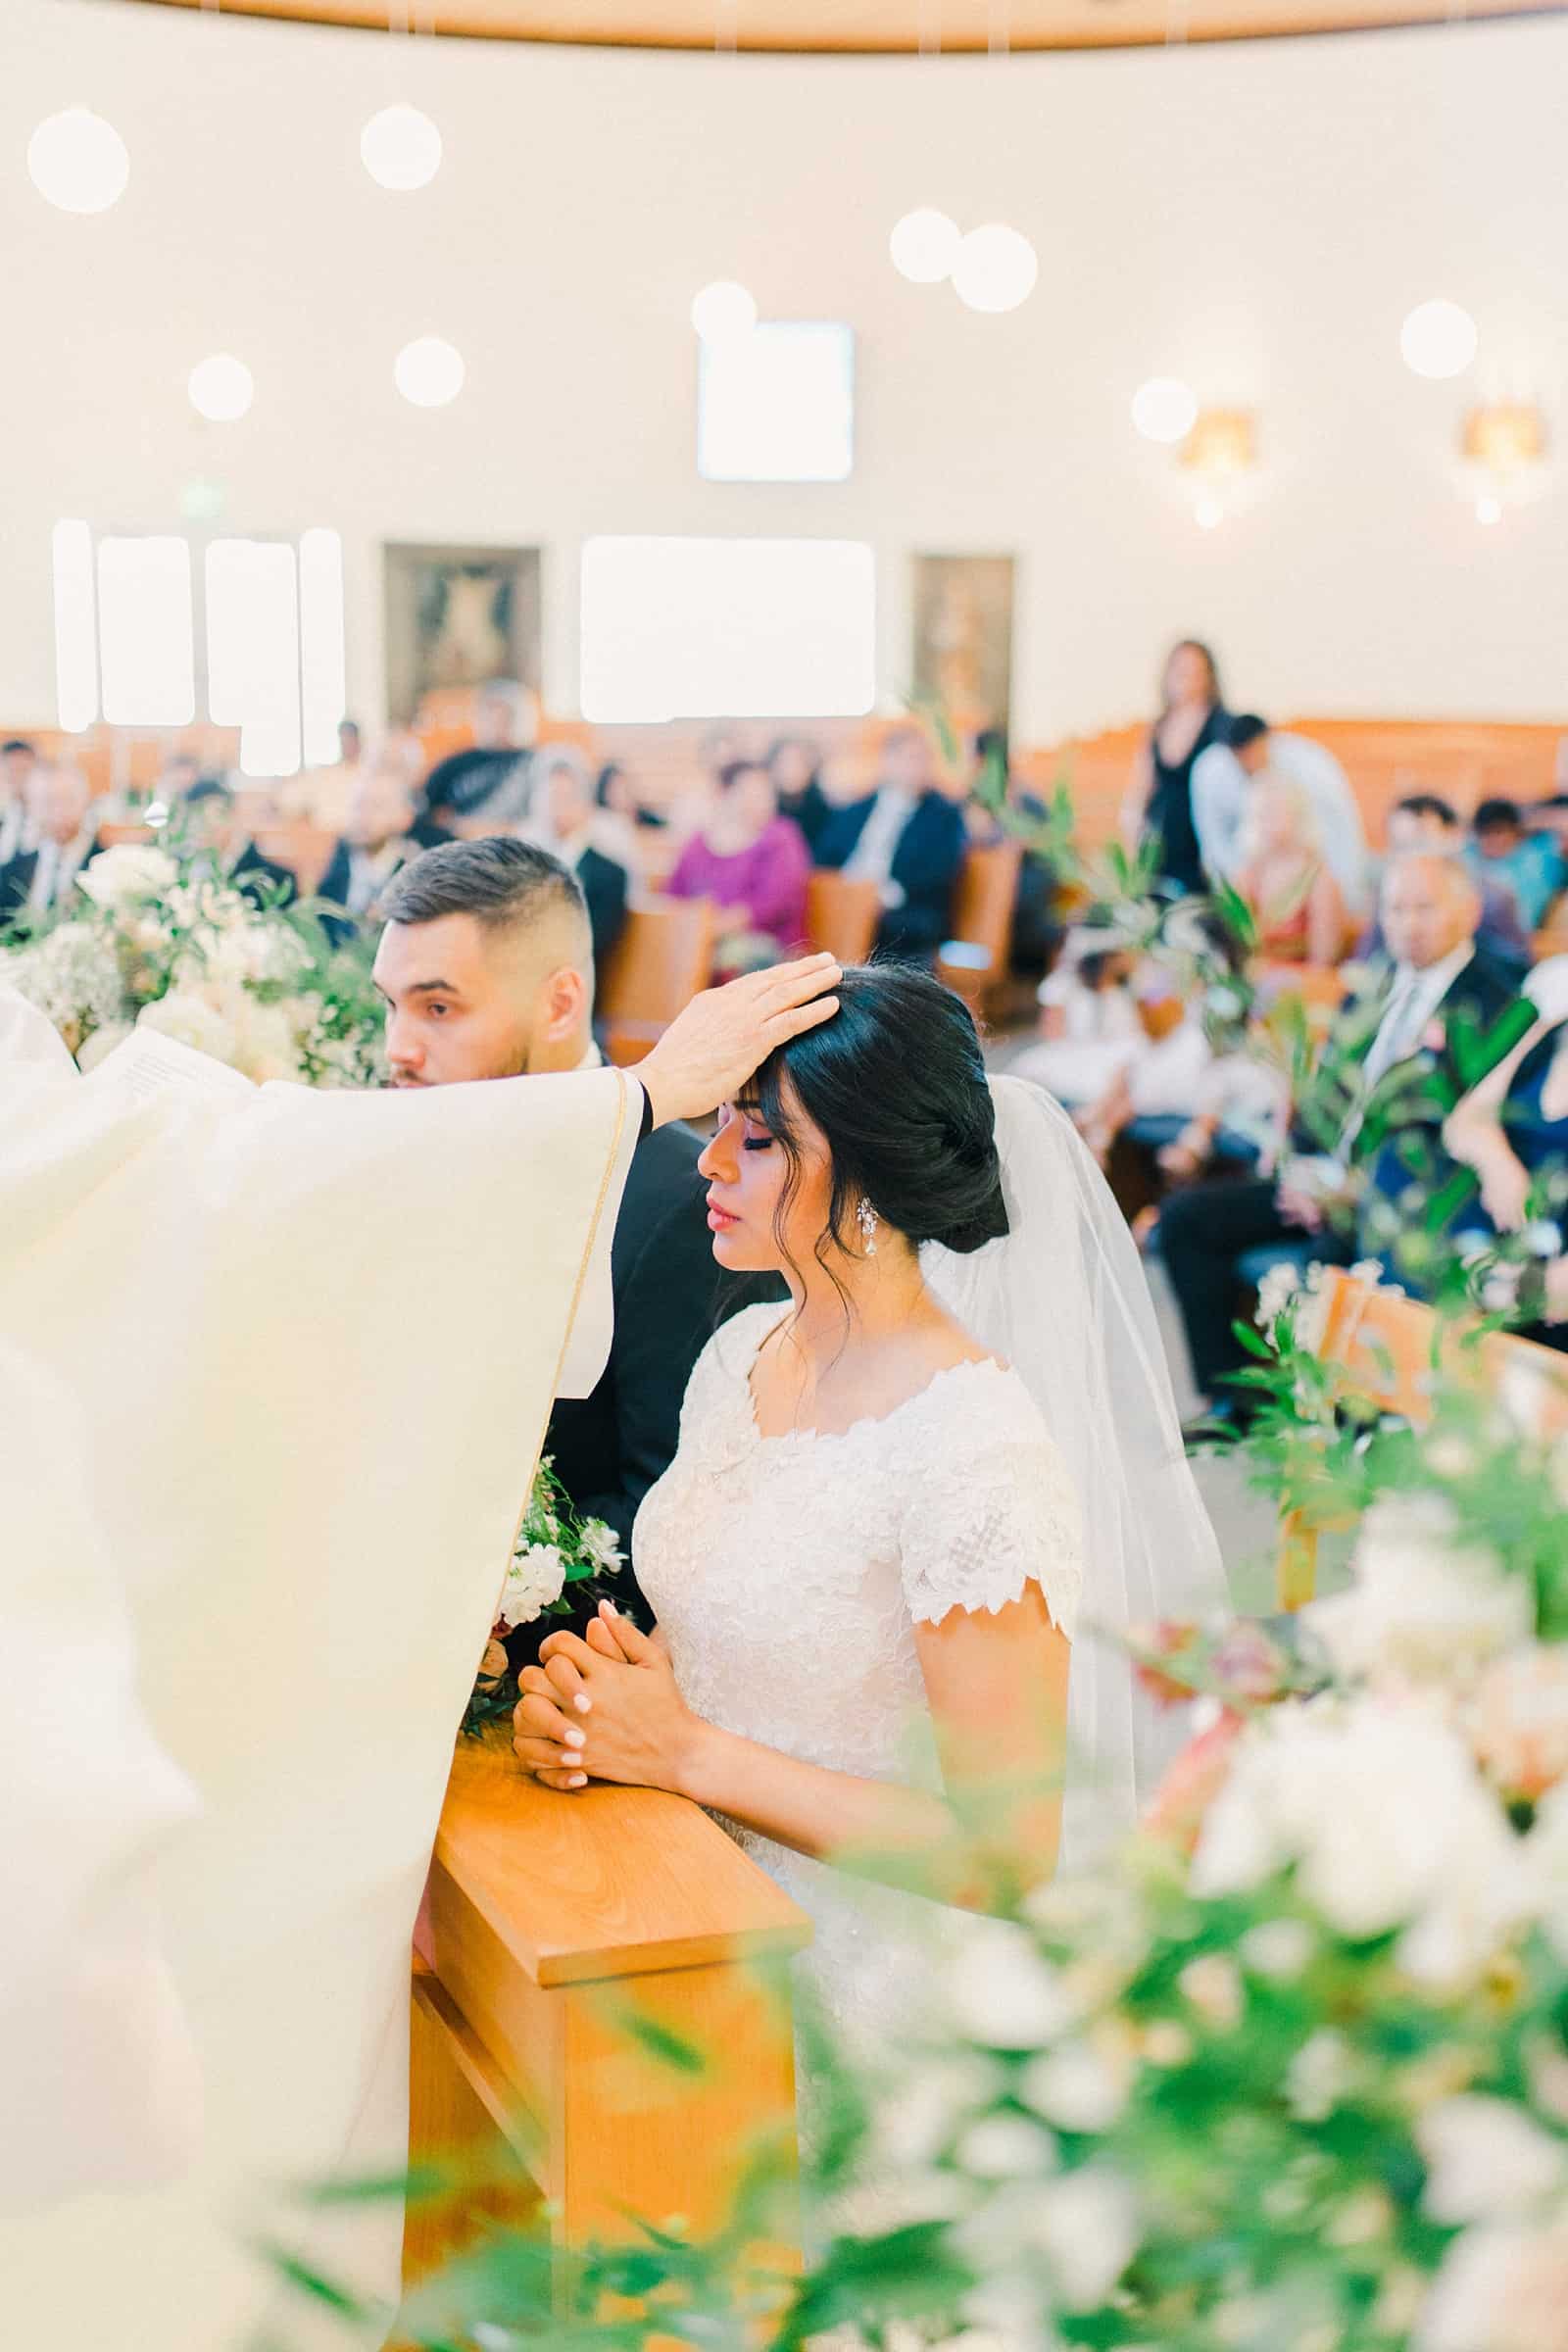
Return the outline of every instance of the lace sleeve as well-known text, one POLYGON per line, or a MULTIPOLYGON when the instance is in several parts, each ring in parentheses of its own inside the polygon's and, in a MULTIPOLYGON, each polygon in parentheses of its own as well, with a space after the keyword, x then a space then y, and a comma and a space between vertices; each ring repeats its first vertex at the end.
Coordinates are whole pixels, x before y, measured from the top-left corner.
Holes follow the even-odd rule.
POLYGON ((915 1622, 938 1622, 956 1607, 994 1613, 1021 1596, 1029 1580, 1041 1586, 1053 1623, 1071 1641, 1075 1634, 1083 1587, 1081 1511, 1059 1452, 1042 1424, 1031 1427, 1004 1411, 989 1426, 979 1421, 955 1448, 934 1448, 907 1482, 900 1557, 906 1597, 915 1622))

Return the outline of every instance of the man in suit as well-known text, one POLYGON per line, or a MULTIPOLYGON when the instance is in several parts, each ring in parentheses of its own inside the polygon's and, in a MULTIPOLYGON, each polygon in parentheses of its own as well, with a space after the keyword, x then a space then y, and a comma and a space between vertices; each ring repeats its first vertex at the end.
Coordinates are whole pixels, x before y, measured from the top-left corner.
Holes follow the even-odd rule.
POLYGON ((575 873, 587 906, 595 966, 602 971, 625 924, 631 881, 626 866, 598 847, 594 836, 599 813, 593 774, 582 755, 570 745, 557 744, 535 753, 531 777, 529 813, 522 834, 550 851, 575 873))
POLYGON ((329 911, 320 918, 334 944, 345 944, 362 921, 380 915, 385 893, 397 874, 421 850, 416 795, 407 767, 396 758, 376 759, 356 772, 351 791, 347 828, 335 845, 316 895, 329 911))
POLYGON ((877 943, 879 953, 893 959, 929 964, 951 933, 952 902, 966 844, 962 806, 937 789, 931 745, 923 727, 912 723, 892 728, 884 742, 877 790, 857 801, 830 808, 819 823, 813 845, 816 864, 879 884, 883 908, 877 943))
POLYGON ((292 870, 265 857, 241 821, 233 789, 220 777, 206 777, 194 784, 182 800, 186 841, 192 853, 192 872, 231 886, 254 906, 288 903, 296 896, 297 886, 292 870))
POLYGON ((1336 1210, 1354 1213, 1365 1235, 1375 1200, 1389 1207, 1411 1180, 1396 1140, 1413 1128, 1425 1146, 1427 1185, 1440 1185, 1455 1168, 1441 1148, 1443 1119, 1478 1072, 1460 1057, 1464 1032, 1487 1036, 1493 1060, 1500 1059, 1530 1025, 1531 1013, 1518 1000, 1515 975, 1475 951, 1481 894, 1457 860, 1418 854, 1396 860, 1384 876, 1379 913, 1392 968, 1375 994, 1347 1007, 1337 1030, 1341 1052, 1352 1056, 1353 1094, 1336 1139, 1298 1135, 1275 1179, 1199 1185, 1172 1195, 1162 1206, 1159 1227, 1162 1253, 1183 1316, 1196 1385, 1223 1418, 1241 1418, 1236 1396, 1224 1384, 1246 1361, 1233 1330, 1241 1256, 1275 1242, 1290 1255, 1310 1236, 1313 1257, 1348 1263, 1356 1249, 1328 1223, 1336 1210))
POLYGON ((37 763, 36 748, 24 738, 15 737, 0 744, 0 867, 6 865, 26 846, 28 785, 37 763))
POLYGON ((91 792, 83 772, 67 761, 38 761, 29 774, 27 788, 27 829, 34 846, 12 856, 0 869, 0 931, 23 917, 42 919, 73 900, 76 876, 94 850, 94 838, 90 823, 91 792))
POLYGON ((438 760, 424 780, 424 803, 437 827, 450 836, 471 839, 509 828, 524 814, 531 752, 538 726, 538 700, 529 690, 512 681, 494 680, 481 689, 475 704, 474 743, 438 760))
MULTIPOLYGON (((434 848, 402 869, 387 892, 374 978, 387 1005, 386 1050, 393 1084, 415 1087, 575 1070, 598 1062, 591 1032, 594 975, 586 906, 575 875, 538 845, 496 837, 434 848)), ((643 1496, 674 1456, 683 1396, 697 1357, 720 1322, 778 1286, 721 1274, 712 1255, 698 1137, 686 1126, 669 1123, 643 1136, 632 1161, 612 1246, 614 1334, 607 1370, 587 1399, 557 1402, 545 1446, 575 1509, 608 1522, 630 1559, 632 1523, 643 1496)))

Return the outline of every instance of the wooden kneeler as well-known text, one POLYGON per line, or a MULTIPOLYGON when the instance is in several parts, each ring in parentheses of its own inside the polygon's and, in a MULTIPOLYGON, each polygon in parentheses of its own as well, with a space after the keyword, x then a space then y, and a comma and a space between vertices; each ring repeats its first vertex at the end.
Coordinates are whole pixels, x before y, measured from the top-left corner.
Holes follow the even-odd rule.
MULTIPOLYGON (((481 2175, 431 2200, 411 2200, 405 2230, 404 2278, 408 2287, 497 2220, 543 2219, 558 2246, 636 2238, 639 2220, 659 2225, 678 2214, 696 2234, 722 2228, 747 2164, 766 2146, 794 2165, 795 2082, 787 1959, 810 1938, 808 1919, 697 1806, 662 1792, 605 1787, 563 1797, 526 1779, 500 1734, 460 1741, 438 1836, 415 1966, 411 2033, 411 2170, 433 2166, 481 2175)), ((766 2250, 786 2262, 798 2257, 798 2241, 766 2250)))

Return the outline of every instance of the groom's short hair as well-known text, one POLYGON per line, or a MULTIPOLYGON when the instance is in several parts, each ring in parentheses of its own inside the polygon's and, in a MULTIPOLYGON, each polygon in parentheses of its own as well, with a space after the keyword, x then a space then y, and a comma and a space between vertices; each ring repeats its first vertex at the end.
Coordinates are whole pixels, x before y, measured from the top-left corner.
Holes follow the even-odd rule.
POLYGON ((396 874, 382 899, 384 919, 402 925, 424 924, 458 914, 469 915, 488 929, 531 928, 547 917, 564 915, 574 920, 588 937, 587 906, 577 877, 561 859, 539 846, 507 837, 488 837, 440 845, 422 852, 396 874))

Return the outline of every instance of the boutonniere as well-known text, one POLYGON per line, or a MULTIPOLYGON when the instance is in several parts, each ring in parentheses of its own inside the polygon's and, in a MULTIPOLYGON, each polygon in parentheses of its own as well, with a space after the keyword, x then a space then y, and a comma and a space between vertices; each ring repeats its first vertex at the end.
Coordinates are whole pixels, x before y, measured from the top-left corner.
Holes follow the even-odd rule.
POLYGON ((1446 1025, 1439 1017, 1430 1021, 1422 1034, 1420 1043, 1423 1051, 1433 1054, 1441 1054, 1446 1050, 1447 1041, 1446 1025))

